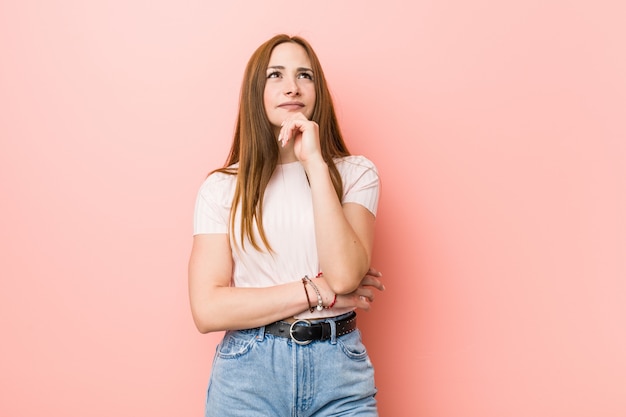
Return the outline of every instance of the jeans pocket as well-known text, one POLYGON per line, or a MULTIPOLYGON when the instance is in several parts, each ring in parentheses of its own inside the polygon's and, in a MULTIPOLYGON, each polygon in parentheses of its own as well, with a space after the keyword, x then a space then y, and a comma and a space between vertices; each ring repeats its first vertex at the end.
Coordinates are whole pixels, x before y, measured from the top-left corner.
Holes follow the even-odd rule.
POLYGON ((254 346, 257 340, 258 331, 227 331, 223 339, 218 345, 216 349, 216 355, 224 359, 232 359, 240 357, 248 353, 254 346))
POLYGON ((345 355, 354 360, 364 360, 368 358, 368 354, 362 340, 360 331, 358 329, 338 338, 337 343, 345 355))

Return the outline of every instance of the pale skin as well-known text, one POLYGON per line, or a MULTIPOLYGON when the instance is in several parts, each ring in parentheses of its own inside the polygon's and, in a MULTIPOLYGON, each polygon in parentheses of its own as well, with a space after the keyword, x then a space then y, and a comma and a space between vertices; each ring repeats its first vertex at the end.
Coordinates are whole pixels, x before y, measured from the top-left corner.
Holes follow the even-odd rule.
MULTIPOLYGON (((328 167, 322 157, 317 123, 309 120, 315 103, 314 76, 308 56, 302 47, 294 43, 283 43, 273 49, 267 72, 267 82, 264 94, 264 102, 268 118, 273 126, 280 149, 280 163, 300 161, 307 174, 311 187, 317 248, 320 265, 324 275, 314 280, 322 295, 324 305, 329 305, 337 294, 335 307, 354 307, 369 311, 375 290, 384 291, 380 272, 370 267, 374 233, 374 215, 362 206, 354 203, 341 204, 332 185, 328 167)), ((275 321, 288 319, 306 310, 310 304, 317 305, 317 298, 312 290, 307 300, 299 277, 293 277, 293 282, 265 288, 239 288, 230 286, 233 266, 229 236, 225 234, 202 234, 194 236, 188 271, 190 300, 194 322, 201 333, 259 327, 275 321)))

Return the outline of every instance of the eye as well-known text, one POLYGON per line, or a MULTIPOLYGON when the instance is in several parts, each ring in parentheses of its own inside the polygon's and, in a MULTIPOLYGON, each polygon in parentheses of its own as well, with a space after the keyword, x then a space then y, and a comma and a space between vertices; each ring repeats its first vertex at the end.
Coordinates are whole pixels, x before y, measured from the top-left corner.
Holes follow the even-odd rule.
POLYGON ((298 74, 298 78, 302 78, 306 79, 313 80, 313 75, 311 73, 307 72, 303 72, 298 74))
POLYGON ((282 74, 278 71, 272 71, 274 72, 270 72, 267 76, 268 80, 270 78, 279 78, 281 75, 282 74))

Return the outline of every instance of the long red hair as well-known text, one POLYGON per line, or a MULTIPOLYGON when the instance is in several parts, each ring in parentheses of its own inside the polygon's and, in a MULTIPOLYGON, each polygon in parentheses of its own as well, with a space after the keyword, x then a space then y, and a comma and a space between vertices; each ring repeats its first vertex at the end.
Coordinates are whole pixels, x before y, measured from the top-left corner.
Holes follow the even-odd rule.
POLYGON ((304 48, 310 60, 315 79, 316 99, 311 120, 318 124, 322 156, 328 165, 335 190, 340 200, 343 192, 343 183, 334 162, 334 158, 350 155, 339 128, 331 96, 318 58, 309 43, 301 37, 282 34, 275 36, 261 45, 252 55, 245 69, 240 96, 238 117, 232 145, 225 166, 217 171, 238 176, 231 209, 231 235, 235 229, 235 212, 241 209, 241 221, 240 240, 242 245, 246 236, 256 250, 261 250, 254 233, 254 224, 256 223, 259 235, 265 247, 272 250, 263 228, 263 198, 268 183, 278 163, 279 147, 273 128, 267 116, 263 98, 266 81, 266 73, 272 51, 277 45, 287 42, 293 42, 304 48))

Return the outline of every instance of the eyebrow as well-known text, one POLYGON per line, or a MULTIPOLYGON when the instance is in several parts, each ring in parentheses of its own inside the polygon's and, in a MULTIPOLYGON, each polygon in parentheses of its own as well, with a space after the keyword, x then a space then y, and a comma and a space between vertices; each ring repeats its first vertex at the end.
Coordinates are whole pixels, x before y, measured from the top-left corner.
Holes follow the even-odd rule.
MULTIPOLYGON (((297 71, 305 71, 313 73, 313 71, 311 68, 303 67, 299 67, 298 66, 297 71)), ((285 67, 283 66, 277 65, 279 66, 270 66, 267 68, 268 70, 275 69, 285 70, 285 67)))

